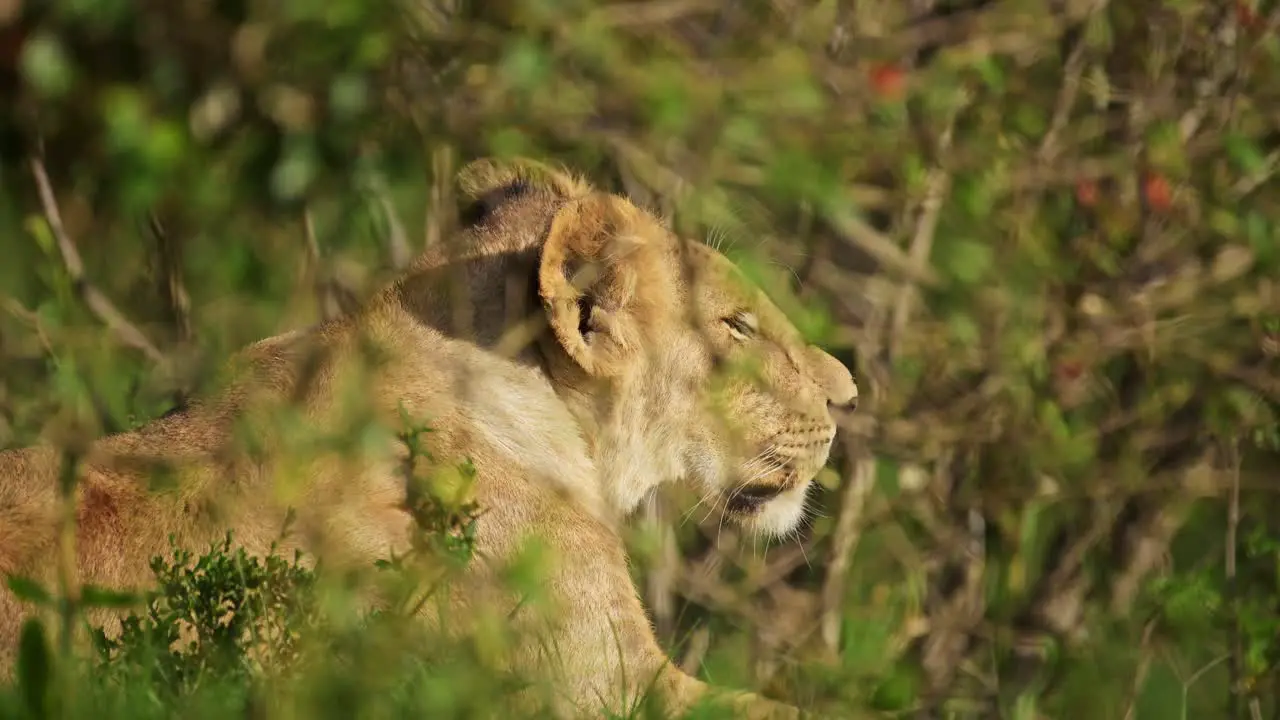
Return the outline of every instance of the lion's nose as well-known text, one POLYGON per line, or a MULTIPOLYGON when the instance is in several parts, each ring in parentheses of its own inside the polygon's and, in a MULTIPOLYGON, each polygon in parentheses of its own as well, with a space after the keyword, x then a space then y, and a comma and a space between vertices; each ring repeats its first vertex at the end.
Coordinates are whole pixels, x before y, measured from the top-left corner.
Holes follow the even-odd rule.
POLYGON ((857 409, 858 399, 855 385, 855 391, 853 395, 841 400, 829 399, 827 403, 828 409, 834 412, 851 412, 857 409))
POLYGON ((815 370, 827 398, 828 408, 833 411, 852 411, 857 407, 858 389, 850 371, 836 358, 816 347, 811 346, 810 350, 815 370))
POLYGON ((829 410, 841 412, 850 412, 856 410, 857 406, 857 397, 856 395, 842 402, 830 400, 827 403, 829 410))

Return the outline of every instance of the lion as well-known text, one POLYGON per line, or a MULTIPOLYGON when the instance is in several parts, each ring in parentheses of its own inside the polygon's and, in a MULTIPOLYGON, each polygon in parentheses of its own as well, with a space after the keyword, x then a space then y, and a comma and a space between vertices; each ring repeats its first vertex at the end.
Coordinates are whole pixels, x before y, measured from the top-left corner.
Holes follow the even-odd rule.
MULTIPOLYGON (((467 458, 476 470, 472 496, 483 510, 476 529, 476 578, 519 551, 526 538, 538 535, 556 558, 546 588, 569 611, 552 626, 560 652, 553 671, 568 714, 597 712, 602 699, 625 703, 641 690, 656 693, 668 709, 680 712, 715 690, 677 668, 660 647, 630 575, 620 529, 650 494, 667 483, 691 482, 742 526, 764 536, 784 536, 798 528, 814 477, 827 461, 841 414, 856 407, 857 386, 845 365, 805 340, 780 309, 725 256, 705 244, 679 238, 657 215, 568 172, 529 160, 481 160, 468 164, 456 178, 465 207, 453 242, 430 248, 358 310, 321 324, 256 342, 237 352, 230 364, 243 372, 222 390, 133 431, 99 438, 80 457, 76 490, 75 581, 120 588, 144 588, 150 580, 148 559, 165 552, 170 535, 186 548, 205 548, 230 529, 249 553, 267 554, 287 513, 295 518, 292 546, 325 561, 367 564, 410 546, 416 526, 407 504, 403 443, 390 434, 358 458, 301 450, 267 422, 280 408, 294 407, 308 425, 342 434, 355 396, 385 428, 403 413, 430 421, 429 448, 436 458, 467 458), (158 462, 173 469, 166 485, 149 489, 148 470, 158 462), (378 348, 377 363, 362 363, 369 347, 378 348)), ((57 561, 61 452, 48 444, 0 453, 0 572, 49 579, 57 561)), ((11 662, 21 622, 36 609, 0 589, 0 665, 11 662)), ((751 693, 731 692, 743 716, 796 717, 798 710, 751 693)), ((448 599, 466 612, 473 601, 464 594, 448 599)), ((97 610, 94 619, 109 626, 114 615, 97 610)), ((523 660, 546 670, 544 657, 523 660)))

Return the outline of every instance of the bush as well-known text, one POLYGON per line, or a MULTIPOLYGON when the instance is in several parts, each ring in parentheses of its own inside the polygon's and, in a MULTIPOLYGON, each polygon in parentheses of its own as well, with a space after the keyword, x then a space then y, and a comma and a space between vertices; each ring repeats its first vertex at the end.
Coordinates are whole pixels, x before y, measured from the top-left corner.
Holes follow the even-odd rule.
POLYGON ((211 548, 193 563, 191 552, 174 546, 171 562, 157 556, 150 564, 159 589, 151 594, 143 617, 131 613, 123 619, 119 637, 108 637, 99 627, 93 638, 101 663, 97 676, 119 682, 149 679, 157 689, 156 699, 169 701, 187 695, 211 682, 249 683, 262 672, 286 670, 297 660, 303 633, 314 628, 316 614, 313 572, 299 565, 300 552, 291 564, 273 552, 263 560, 247 555, 242 547, 233 550, 230 532, 221 546, 211 548))
MULTIPOLYGON (((1277 709, 1277 515, 1270 485, 1280 446, 1280 320, 1276 108, 1280 13, 1275 0, 1225 2, 825 1, 764 3, 414 0, 398 2, 0 2, 0 445, 25 445, 56 422, 97 436, 155 416, 218 382, 215 363, 241 344, 349 307, 453 225, 449 178, 465 158, 523 153, 561 161, 670 215, 676 229, 718 242, 777 297, 808 336, 856 366, 863 399, 804 537, 768 550, 749 546, 678 492, 660 499, 632 541, 637 575, 663 643, 682 664, 718 684, 754 686, 802 705, 844 713, 1115 717, 1269 717, 1277 709), (50 224, 56 216, 73 245, 60 244, 50 224)), ((370 707, 485 715, 516 681, 485 670, 484 649, 460 647, 433 666, 384 659, 357 673, 315 668, 309 706, 329 714, 370 707)), ((130 659, 167 636, 177 594, 111 652, 130 659)), ((83 680, 84 709, 122 714, 178 710, 155 698, 95 706, 97 681, 83 680)), ((394 635, 325 631, 358 648, 404 647, 394 635)), ((201 653, 183 679, 245 666, 201 653)), ((232 568, 239 554, 228 546, 195 564, 232 568)), ((152 663, 171 685, 180 660, 170 654, 152 663)), ((249 599, 248 590, 218 586, 213 597, 249 599)), ((138 659, 110 663, 145 675, 138 659)), ((296 577, 280 563, 260 571, 296 577)))

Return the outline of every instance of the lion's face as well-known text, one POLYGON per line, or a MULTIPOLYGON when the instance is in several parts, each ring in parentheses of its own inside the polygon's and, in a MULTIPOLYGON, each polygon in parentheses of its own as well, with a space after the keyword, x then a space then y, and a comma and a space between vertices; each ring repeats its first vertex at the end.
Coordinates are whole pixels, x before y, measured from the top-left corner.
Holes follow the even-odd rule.
POLYGON ((686 368, 690 373, 680 381, 697 387, 698 404, 687 416, 683 434, 687 477, 730 516, 754 531, 773 536, 789 533, 800 523, 810 483, 826 462, 836 433, 836 414, 853 410, 858 392, 849 370, 829 354, 806 342, 793 324, 764 293, 750 284, 725 256, 702 244, 689 244, 684 260, 693 271, 680 313, 694 319, 680 324, 679 339, 659 344, 673 354, 662 365, 686 368))
POLYGON ((652 215, 614 195, 592 192, 564 204, 552 221, 540 258, 539 291, 548 314, 553 348, 552 378, 583 420, 609 497, 621 511, 631 510, 661 481, 684 479, 695 482, 710 509, 721 509, 748 528, 766 535, 787 535, 802 521, 808 486, 826 461, 837 429, 834 414, 854 408, 858 392, 849 371, 833 357, 806 342, 781 310, 743 277, 727 258, 701 243, 682 242, 652 215))

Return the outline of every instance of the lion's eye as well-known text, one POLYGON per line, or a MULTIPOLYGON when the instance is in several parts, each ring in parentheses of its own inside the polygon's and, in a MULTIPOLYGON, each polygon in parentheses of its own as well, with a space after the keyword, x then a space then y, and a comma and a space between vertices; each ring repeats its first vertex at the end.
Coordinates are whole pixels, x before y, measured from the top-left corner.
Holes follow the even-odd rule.
POLYGON ((755 335, 758 330, 757 318, 752 313, 746 312, 739 312, 723 318, 723 321, 732 336, 739 341, 743 341, 755 335))

